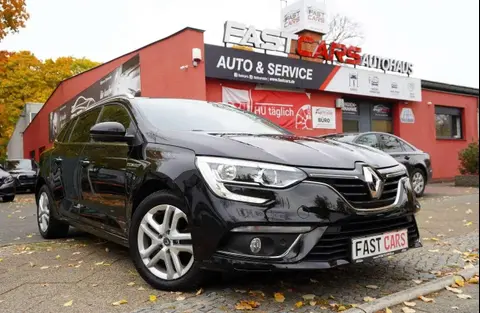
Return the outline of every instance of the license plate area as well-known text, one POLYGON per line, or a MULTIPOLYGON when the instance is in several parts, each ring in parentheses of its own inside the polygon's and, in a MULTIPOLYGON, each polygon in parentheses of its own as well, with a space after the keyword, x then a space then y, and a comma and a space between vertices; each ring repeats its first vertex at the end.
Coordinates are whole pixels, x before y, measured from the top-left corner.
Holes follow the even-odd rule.
POLYGON ((369 259, 374 259, 391 255, 398 253, 407 251, 409 246, 408 239, 408 229, 403 229, 401 230, 368 236, 353 238, 351 240, 351 259, 353 263, 359 263, 369 259))

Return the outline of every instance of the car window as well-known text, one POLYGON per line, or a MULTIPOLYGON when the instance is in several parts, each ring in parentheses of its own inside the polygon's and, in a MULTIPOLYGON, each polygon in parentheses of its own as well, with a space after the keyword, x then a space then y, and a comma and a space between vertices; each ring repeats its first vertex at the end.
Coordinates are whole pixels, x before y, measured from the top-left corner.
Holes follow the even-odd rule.
POLYGON ((90 129, 96 122, 100 112, 100 106, 79 116, 77 121, 70 136, 69 142, 77 143, 86 142, 90 142, 90 129))
POLYGON ((382 149, 387 153, 403 152, 403 150, 400 141, 396 138, 392 136, 381 134, 380 136, 380 140, 382 144, 382 149))
POLYGON ((415 152, 415 149, 410 146, 410 145, 405 142, 401 140, 400 141, 400 142, 404 151, 409 152, 415 152))
POLYGON ((149 122, 160 130, 181 131, 197 131, 213 133, 237 133, 260 134, 291 134, 290 132, 282 128, 266 118, 256 115, 251 112, 238 109, 232 105, 221 103, 214 103, 195 100, 182 100, 160 99, 139 98, 135 100, 136 106, 149 122))
POLYGON ((13 159, 11 160, 6 160, 5 163, 5 168, 7 171, 18 170, 30 170, 35 169, 35 164, 32 160, 28 159, 13 159))
POLYGON ((355 143, 368 146, 379 149, 380 147, 377 136, 376 134, 369 134, 359 137, 355 142, 355 143))
POLYGON ((69 136, 74 125, 76 120, 70 120, 62 129, 57 138, 57 141, 61 142, 68 141, 69 136))
POLYGON ((130 115, 125 107, 121 105, 113 104, 115 105, 109 105, 105 106, 99 119, 98 123, 103 122, 116 122, 120 123, 124 126, 126 130, 134 126, 134 124, 131 119, 130 115))

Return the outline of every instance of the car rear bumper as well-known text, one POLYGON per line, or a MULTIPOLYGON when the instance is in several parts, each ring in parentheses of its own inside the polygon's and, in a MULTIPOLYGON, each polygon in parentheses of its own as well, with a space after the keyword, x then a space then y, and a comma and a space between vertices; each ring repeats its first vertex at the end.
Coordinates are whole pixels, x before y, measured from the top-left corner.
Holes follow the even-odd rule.
MULTIPOLYGON (((291 188, 275 191, 274 201, 264 206, 231 201, 218 198, 202 183, 198 184, 196 192, 192 194, 192 215, 193 220, 192 235, 195 258, 203 268, 217 270, 221 269, 254 270, 324 269, 351 263, 352 239, 368 236, 379 235, 395 231, 408 230, 408 248, 416 248, 421 246, 419 233, 414 214, 420 210, 420 206, 411 188, 410 180, 406 177, 398 178, 395 201, 379 208, 363 208, 353 207, 352 201, 346 199, 345 195, 332 186, 309 179, 291 188), (262 241, 262 250, 256 254, 251 251, 250 245, 255 237, 262 241)), ((375 257, 387 256, 383 254, 375 257)))

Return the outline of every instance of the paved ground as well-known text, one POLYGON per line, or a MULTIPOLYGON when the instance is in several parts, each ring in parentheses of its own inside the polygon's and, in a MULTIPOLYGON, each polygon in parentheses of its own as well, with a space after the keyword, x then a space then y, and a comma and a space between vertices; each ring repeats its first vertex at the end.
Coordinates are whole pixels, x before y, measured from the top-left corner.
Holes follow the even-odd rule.
POLYGON ((390 258, 361 265, 351 266, 316 273, 234 275, 209 284, 197 294, 193 293, 176 294, 152 290, 136 273, 125 249, 92 237, 77 236, 63 241, 48 242, 40 239, 35 223, 35 208, 30 196, 22 196, 12 204, 0 204, 0 245, 6 245, 0 251, 0 312, 133 312, 139 313, 194 312, 235 312, 235 305, 243 300, 257 301, 260 305, 255 312, 286 312, 292 309, 296 312, 320 312, 337 311, 365 301, 365 297, 377 298, 416 285, 420 280, 425 281, 444 275, 478 262, 478 240, 479 206, 478 189, 454 189, 442 186, 432 186, 431 195, 422 199, 423 209, 417 217, 425 247, 390 258), (303 301, 302 296, 308 294, 315 295, 315 305, 311 306, 309 301, 303 301), (274 293, 280 293, 286 298, 282 304, 273 298, 274 293), (126 299, 126 304, 115 306, 111 304, 126 299), (155 304, 149 299, 151 295, 156 297, 155 304))
MULTIPOLYGON (((434 299, 434 302, 430 303, 423 302, 422 300, 414 300, 408 302, 414 302, 417 304, 411 309, 413 309, 420 313, 471 313, 478 312, 479 308, 479 284, 469 284, 463 288, 459 288, 462 292, 463 295, 471 296, 471 299, 461 299, 454 293, 450 291, 444 291, 426 296, 427 298, 434 299)), ((391 308, 392 313, 399 313, 407 306, 404 304, 391 308)))

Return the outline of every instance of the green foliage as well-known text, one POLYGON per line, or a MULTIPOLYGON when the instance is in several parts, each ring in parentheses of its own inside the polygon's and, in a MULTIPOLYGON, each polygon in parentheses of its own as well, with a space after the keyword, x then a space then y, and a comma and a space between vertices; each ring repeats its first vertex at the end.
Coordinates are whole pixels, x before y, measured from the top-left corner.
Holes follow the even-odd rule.
POLYGON ((479 175, 479 145, 478 141, 469 144, 467 148, 463 149, 459 154, 460 165, 459 170, 462 175, 479 175))

